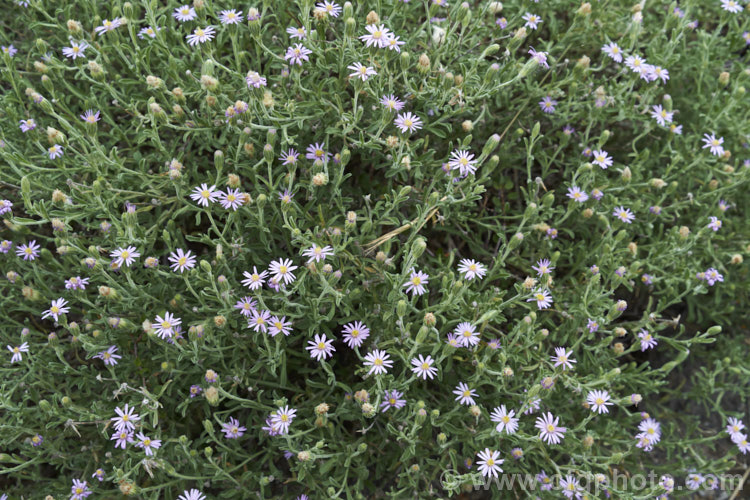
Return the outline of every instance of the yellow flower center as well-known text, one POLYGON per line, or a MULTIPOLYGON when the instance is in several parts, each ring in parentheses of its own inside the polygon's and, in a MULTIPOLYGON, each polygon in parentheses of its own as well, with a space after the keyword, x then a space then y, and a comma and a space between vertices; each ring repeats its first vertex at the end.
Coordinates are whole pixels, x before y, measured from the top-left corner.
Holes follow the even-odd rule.
POLYGON ((551 424, 548 424, 546 427, 547 431, 550 432, 550 433, 555 431, 555 426, 551 424))
POLYGON ((180 266, 184 266, 186 264, 187 258, 188 257, 182 257, 178 259, 178 263, 180 266))
POLYGON ((59 308, 56 306, 52 306, 50 309, 51 312, 55 314, 57 314, 59 312, 59 308))
POLYGON ((510 417, 506 415, 501 418, 502 422, 506 424, 510 422, 510 417))
POLYGON ((595 400, 595 404, 598 405, 602 405, 604 404, 604 400, 602 398, 598 398, 595 400))
POLYGON ((373 364, 376 366, 382 366, 383 364, 383 360, 379 358, 378 358, 374 360, 373 364))
POLYGON ((325 348, 325 343, 321 342, 320 341, 317 345, 317 348, 320 350, 324 350, 325 348))
POLYGON ((421 278, 417 276, 415 276, 411 281, 413 285, 418 286, 421 284, 421 278))
POLYGON ((149 447, 151 443, 151 440, 147 438, 143 441, 144 446, 149 447))
POLYGON ((422 370, 427 370, 431 367, 430 366, 426 361, 424 364, 423 362, 421 366, 422 370))

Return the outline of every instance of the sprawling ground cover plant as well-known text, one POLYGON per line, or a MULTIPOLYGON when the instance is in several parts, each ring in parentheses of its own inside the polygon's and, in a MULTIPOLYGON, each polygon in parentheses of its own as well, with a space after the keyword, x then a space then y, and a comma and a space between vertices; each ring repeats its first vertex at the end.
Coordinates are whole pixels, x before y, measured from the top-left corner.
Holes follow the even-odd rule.
POLYGON ((1 341, 8 351, 0 369, 0 490, 12 498, 308 498, 434 498, 480 489, 476 495, 497 498, 665 498, 710 489, 738 496, 747 473, 748 304, 749 206, 747 6, 738 0, 687 0, 681 3, 559 0, 478 1, 262 2, 240 4, 222 0, 109 2, 17 0, 3 9, 0 155, 1 341))

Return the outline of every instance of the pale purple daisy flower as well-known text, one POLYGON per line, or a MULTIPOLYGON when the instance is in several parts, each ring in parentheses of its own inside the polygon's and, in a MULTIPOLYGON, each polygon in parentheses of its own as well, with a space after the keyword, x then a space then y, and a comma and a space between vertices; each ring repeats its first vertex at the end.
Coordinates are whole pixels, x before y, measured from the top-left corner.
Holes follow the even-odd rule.
POLYGON ((552 489, 553 485, 552 478, 549 477, 543 469, 539 474, 536 475, 536 481, 540 483, 540 489, 544 491, 548 491, 552 489))
POLYGON ((177 21, 181 22, 185 22, 194 20, 197 18, 197 14, 195 10, 192 6, 187 5, 183 5, 175 9, 172 15, 177 21))
POLYGON ((4 240, 0 241, 0 253, 4 254, 8 253, 10 249, 11 249, 13 244, 12 241, 8 240, 4 240))
POLYGON ((613 216, 630 225, 634 219, 635 221, 635 216, 630 209, 625 208, 621 206, 615 208, 613 212, 613 216))
POLYGON ((287 321, 285 315, 280 318, 278 316, 274 316, 270 318, 269 323, 268 332, 271 337, 274 337, 280 333, 287 337, 291 332, 291 321, 287 321))
POLYGON ((348 77, 360 78, 364 82, 371 76, 377 75, 377 73, 373 67, 365 66, 358 62, 356 62, 346 68, 354 71, 348 77))
POLYGON ((290 38, 295 39, 303 40, 307 38, 306 28, 303 26, 297 28, 291 27, 287 27, 286 31, 290 36, 290 38))
POLYGON ((331 155, 330 153, 326 152, 322 143, 316 143, 308 146, 306 150, 306 159, 309 159, 315 161, 327 162, 331 155))
POLYGON ((164 317, 157 315, 152 325, 156 333, 160 338, 165 339, 172 336, 176 327, 181 324, 181 319, 168 312, 165 312, 164 317))
POLYGON ((280 435, 288 434, 289 427, 295 417, 296 411, 295 409, 291 409, 287 406, 283 407, 279 407, 279 409, 271 415, 271 423, 278 431, 280 435))
POLYGON ((622 55, 622 51, 618 45, 618 44, 614 42, 609 42, 611 43, 606 44, 602 47, 602 51, 608 56, 616 62, 620 63, 623 60, 622 55))
POLYGON ((148 437, 142 433, 137 433, 136 436, 140 441, 134 446, 144 449, 145 454, 148 456, 153 456, 155 452, 153 451, 161 447, 161 440, 156 439, 152 439, 148 437))
POLYGON ((241 314, 244 316, 250 316, 255 309, 256 305, 256 301, 250 297, 244 297, 235 304, 234 308, 239 309, 241 314))
POLYGON ((103 360, 105 365, 113 366, 118 364, 117 358, 119 360, 122 356, 116 354, 118 347, 113 345, 106 350, 100 352, 93 357, 103 360))
POLYGON ((555 417, 549 412, 536 419, 535 427, 541 431, 539 437, 548 444, 558 444, 567 430, 565 427, 559 426, 559 417, 555 417))
POLYGON ((212 26, 208 26, 205 28, 196 28, 193 33, 186 36, 186 40, 190 46, 194 46, 200 44, 213 40, 215 34, 215 30, 212 26))
POLYGON ((710 135, 706 133, 702 139, 704 143, 703 149, 709 148, 712 155, 718 156, 722 156, 724 153, 724 149, 722 145, 724 141, 723 137, 716 138, 714 134, 710 135))
POLYGON ((189 490, 185 490, 176 500, 206 500, 205 496, 202 492, 197 489, 191 489, 189 490))
POLYGON ((657 345, 656 339, 652 336, 650 332, 646 331, 645 329, 641 329, 638 335, 639 340, 640 338, 641 352, 651 349, 657 345))
POLYGON ((400 40, 400 37, 390 32, 386 41, 386 47, 390 50, 394 50, 398 53, 400 53, 402 48, 399 48, 407 42, 400 40))
POLYGON ((403 284, 403 287, 406 287, 406 293, 410 293, 413 295, 421 295, 427 292, 425 285, 429 283, 429 276, 421 271, 416 271, 412 267, 411 274, 409 279, 410 280, 403 284))
POLYGON ((468 405, 472 406, 476 404, 474 399, 472 398, 476 396, 476 393, 474 389, 470 389, 468 385, 462 382, 460 382, 453 392, 456 396, 455 400, 460 402, 463 405, 468 405))
POLYGON ((227 188, 226 192, 219 192, 219 201, 223 208, 229 210, 236 211, 243 204, 244 198, 242 194, 239 189, 235 189, 227 188))
POLYGON ((322 335, 316 334, 313 341, 308 341, 308 347, 304 348, 310 352, 310 356, 320 361, 331 357, 335 349, 332 345, 333 339, 327 339, 325 334, 322 335))
POLYGON ((272 279, 279 283, 283 282, 287 285, 295 281, 296 277, 292 272, 299 267, 292 265, 293 261, 290 259, 282 259, 284 258, 271 262, 269 266, 269 272, 273 274, 272 279))
POLYGON ((4 199, 0 199, 0 215, 7 213, 11 213, 13 204, 10 200, 4 199))
POLYGON ((29 353, 28 342, 23 342, 20 346, 14 347, 10 345, 7 345, 7 349, 12 353, 11 363, 14 363, 22 361, 22 353, 29 353))
POLYGON ((380 405, 381 409, 381 412, 385 412, 391 408, 399 409, 405 406, 406 401, 403 397, 403 393, 396 390, 389 391, 385 391, 384 394, 383 400, 380 405))
POLYGON ((513 410, 508 411, 505 405, 502 405, 494 409, 490 416, 490 421, 497 423, 496 430, 498 432, 505 432, 508 434, 513 434, 517 431, 518 427, 519 418, 515 417, 515 411, 513 410))
POLYGON ((364 365, 370 367, 367 375, 378 374, 383 374, 387 373, 387 370, 393 366, 393 361, 390 360, 390 356, 383 350, 376 349, 366 355, 364 365))
POLYGON ((330 245, 323 247, 321 247, 315 243, 313 246, 305 250, 302 254, 303 256, 308 257, 308 264, 314 261, 319 262, 325 260, 327 257, 335 255, 333 249, 330 245))
POLYGON ((265 77, 261 76, 260 74, 252 70, 247 73, 245 80, 248 88, 252 87, 257 88, 264 87, 267 85, 267 81, 265 77))
POLYGON ((202 388, 198 385, 191 385, 189 391, 190 398, 194 398, 199 395, 202 391, 202 388))
POLYGON ((451 333, 446 336, 446 344, 450 345, 452 347, 456 348, 461 347, 461 339, 456 335, 452 333, 451 333))
POLYGON ((555 100, 554 100, 549 96, 545 96, 542 101, 538 103, 542 111, 550 114, 555 112, 555 106, 559 103, 555 100))
POLYGON ((73 479, 73 484, 71 488, 71 494, 72 492, 71 500, 81 500, 87 497, 93 493, 93 492, 89 490, 89 487, 87 482, 83 480, 73 479))
POLYGON ((469 322, 461 322, 456 327, 452 333, 460 339, 460 345, 463 347, 472 347, 477 345, 480 340, 480 333, 476 331, 476 327, 469 322))
POLYGON ((586 401, 590 406, 592 411, 600 414, 603 413, 609 413, 607 406, 614 404, 610 402, 610 396, 608 392, 603 390, 593 390, 588 393, 586 401))
POLYGON ((565 478, 560 478, 560 488, 564 496, 569 499, 581 497, 582 488, 580 487, 578 479, 571 475, 566 475, 565 478))
POLYGON ((265 282, 265 279, 268 274, 267 270, 259 273, 256 266, 253 266, 253 273, 246 272, 248 271, 243 272, 243 276, 247 279, 240 281, 245 286, 246 286, 252 290, 255 290, 262 287, 265 282))
POLYGON ((744 423, 739 419, 732 417, 728 417, 728 423, 726 428, 727 432, 730 436, 741 433, 741 432, 745 427, 744 423))
POLYGON ((126 248, 118 248, 111 253, 110 257, 114 258, 114 262, 120 267, 124 264, 128 267, 133 263, 135 259, 141 255, 134 246, 129 246, 126 248))
POLYGON ((578 203, 582 203, 588 200, 588 196, 587 193, 576 186, 568 187, 567 197, 578 203))
POLYGON ((394 122, 395 126, 403 133, 406 133, 408 131, 411 133, 422 128, 422 124, 421 120, 418 116, 414 115, 410 112, 407 112, 403 114, 398 114, 394 122))
POLYGON ((63 55, 74 60, 79 57, 85 57, 84 50, 88 48, 88 44, 84 41, 76 42, 71 40, 71 46, 62 48, 63 55))
POLYGON ((712 216, 710 218, 711 222, 707 226, 715 232, 719 230, 722 226, 722 221, 717 218, 718 217, 712 216))
POLYGON ((710 268, 705 271, 705 278, 709 286, 713 286, 717 282, 724 282, 724 277, 714 268, 710 268))
POLYGON ((19 122, 19 126, 22 132, 27 132, 35 129, 37 125, 34 119, 28 119, 26 120, 20 120, 19 122))
POLYGON ((405 105, 400 99, 396 97, 392 94, 388 95, 383 95, 380 102, 385 108, 391 111, 395 111, 397 112, 401 110, 405 105))
POLYGON ((536 51, 532 46, 528 52, 535 61, 541 66, 546 69, 548 69, 549 65, 547 61, 548 53, 540 51, 536 51))
POLYGON ((296 64, 301 66, 303 61, 309 61, 309 56, 312 52, 300 43, 296 43, 293 47, 288 47, 284 57, 285 60, 289 61, 289 63, 293 65, 296 64))
POLYGON ((119 18, 115 18, 111 21, 105 19, 100 26, 96 27, 94 30, 98 35, 102 35, 108 32, 114 31, 114 30, 122 25, 122 20, 119 18))
POLYGON ((613 164, 613 159, 609 156, 607 152, 603 150, 597 150, 592 153, 594 159, 592 163, 599 166, 603 169, 606 169, 613 164))
POLYGON ((529 28, 535 30, 538 28, 538 24, 544 21, 539 16, 527 12, 522 18, 522 19, 527 22, 523 25, 529 28))
POLYGON ((89 109, 83 114, 79 117, 85 122, 90 124, 94 124, 100 120, 100 111, 98 110, 94 113, 93 109, 89 109))
POLYGON ((316 7, 324 12, 331 17, 335 18, 338 17, 342 9, 338 4, 329 0, 325 0, 316 4, 316 7))
POLYGON ((375 46, 381 48, 385 48, 388 46, 388 42, 390 35, 390 31, 383 25, 372 24, 365 27, 368 34, 358 37, 365 43, 367 47, 375 46))
POLYGON ((168 260, 173 271, 182 273, 186 270, 190 270, 194 268, 196 264, 196 258, 189 249, 186 253, 183 249, 179 248, 174 252, 170 253, 168 260))
POLYGON ((461 176, 464 177, 470 174, 474 174, 476 170, 476 166, 477 160, 474 160, 474 154, 472 154, 467 150, 456 150, 452 152, 448 165, 453 170, 458 169, 461 176))
POLYGON ((411 361, 413 368, 411 368, 412 372, 417 376, 425 380, 429 379, 433 379, 438 369, 433 365, 434 361, 432 357, 428 355, 425 359, 421 354, 417 358, 413 358, 411 361))
POLYGON ((260 330, 265 333, 267 331, 268 323, 271 315, 269 311, 265 310, 251 310, 250 318, 248 321, 248 328, 252 328, 256 332, 260 330))
POLYGON ((103 481, 105 477, 105 473, 103 469, 99 468, 92 474, 91 478, 96 478, 99 482, 103 481))
POLYGON ((229 422, 223 423, 221 431, 225 433, 225 438, 230 439, 236 439, 242 436, 246 430, 245 426, 240 426, 240 422, 236 419, 230 416, 229 422))
POLYGON ((528 302, 536 302, 539 310, 549 308, 553 301, 552 297, 548 290, 544 289, 538 289, 533 292, 532 297, 526 300, 528 302))
POLYGON ((673 120, 673 116, 674 112, 668 111, 664 109, 662 105, 653 105, 652 108, 651 116, 656 120, 659 125, 664 126, 668 123, 671 123, 673 120))
POLYGON ((39 253, 40 245, 37 244, 35 240, 33 240, 27 244, 18 245, 16 248, 16 253, 18 257, 23 257, 23 260, 34 260, 38 257, 39 253))
POLYGON ((190 198, 195 201, 200 205, 206 207, 211 203, 215 202, 220 196, 220 192, 215 191, 217 186, 213 185, 209 187, 206 183, 202 183, 200 186, 196 186, 193 191, 190 195, 190 198))
POLYGON ((486 267, 482 264, 474 260, 468 259, 462 259, 459 264, 458 269, 459 272, 464 274, 464 279, 471 280, 475 278, 482 279, 485 275, 487 271, 486 267))
POLYGON ((136 428, 134 423, 139 421, 140 419, 139 415, 134 413, 134 408, 129 407, 127 403, 124 408, 125 409, 115 408, 115 413, 119 416, 110 418, 114 423, 114 428, 119 431, 123 430, 129 432, 133 431, 136 428))
POLYGON ((157 26, 156 28, 149 26, 140 29, 137 36, 141 39, 145 39, 145 37, 155 38, 158 31, 161 31, 162 28, 157 26))
POLYGON ((546 274, 550 274, 551 270, 555 269, 555 267, 550 265, 551 261, 548 259, 540 259, 537 263, 537 265, 532 267, 533 270, 537 271, 538 276, 540 277, 546 274))
POLYGON ((659 79, 665 84, 669 79, 669 71, 666 69, 659 66, 650 66, 650 80, 655 81, 659 79))
POLYGON ((66 314, 70 311, 70 307, 66 307, 68 302, 63 298, 58 298, 58 299, 51 301, 51 305, 49 309, 43 312, 42 319, 49 317, 51 317, 57 322, 60 315, 66 314))
POLYGON ((555 355, 550 358, 554 363, 554 367, 562 366, 563 370, 569 369, 573 369, 573 364, 577 363, 577 360, 571 359, 572 351, 568 351, 563 347, 555 347, 555 355))
POLYGON ((735 14, 741 12, 743 8, 742 4, 736 0, 721 0, 722 9, 728 12, 735 14))
POLYGON ((237 11, 235 8, 230 10, 224 10, 220 12, 220 22, 225 25, 238 24, 243 20, 242 11, 237 11))
POLYGON ((353 349, 361 346, 365 340, 369 337, 370 329, 363 323, 359 321, 354 321, 356 322, 346 324, 343 329, 343 340, 349 347, 353 349))
POLYGON ((282 151, 282 152, 279 158, 283 165, 296 165, 298 160, 299 154, 295 149, 290 149, 287 151, 282 151))
POLYGON ((8 46, 0 46, 0 50, 3 54, 7 54, 8 56, 12 58, 18 51, 12 44, 8 46))
POLYGON ((63 156, 63 150, 62 146, 56 144, 48 148, 48 154, 50 159, 55 159, 63 156))
POLYGON ((589 318, 587 321, 587 327, 590 333, 595 333, 599 328, 599 324, 596 320, 589 318))
POLYGON ((500 458, 500 452, 486 448, 485 450, 478 453, 479 460, 477 462, 479 472, 481 473, 483 477, 498 477, 498 472, 502 473, 503 469, 499 466, 505 461, 500 458))

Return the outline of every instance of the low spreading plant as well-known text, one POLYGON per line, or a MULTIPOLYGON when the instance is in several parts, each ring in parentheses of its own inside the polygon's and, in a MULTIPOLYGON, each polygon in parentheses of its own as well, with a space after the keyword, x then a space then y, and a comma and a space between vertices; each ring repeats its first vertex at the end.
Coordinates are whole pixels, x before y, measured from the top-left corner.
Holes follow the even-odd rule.
POLYGON ((0 151, 1 340, 8 350, 2 365, 0 488, 11 498, 300 498, 439 498, 470 492, 490 498, 664 498, 717 488, 737 499, 747 474, 748 334, 748 269, 742 258, 750 251, 747 69, 748 7, 738 0, 663 2, 475 1, 281 2, 109 2, 16 0, 4 10, 0 151), (504 485, 485 482, 512 474, 532 479, 504 485), (617 481, 649 475, 650 482, 617 481))

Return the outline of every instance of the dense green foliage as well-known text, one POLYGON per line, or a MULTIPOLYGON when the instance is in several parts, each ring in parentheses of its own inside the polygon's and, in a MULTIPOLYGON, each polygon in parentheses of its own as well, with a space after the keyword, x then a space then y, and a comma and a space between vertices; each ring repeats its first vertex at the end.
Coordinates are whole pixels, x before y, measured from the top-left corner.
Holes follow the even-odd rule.
POLYGON ((3 6, 0 148, 0 340, 7 356, 0 365, 0 491, 14 498, 77 498, 279 498, 446 498, 481 485, 496 463, 507 474, 527 474, 534 493, 515 490, 476 493, 495 498, 559 498, 587 485, 587 498, 667 498, 718 485, 730 495, 747 469, 747 429, 727 430, 728 418, 747 418, 750 369, 747 319, 750 187, 747 9, 729 0, 654 2, 539 0, 449 2, 381 0, 318 9, 311 1, 263 1, 251 6, 220 0, 113 2, 30 0, 3 6), (614 477, 651 473, 656 477, 643 487, 614 477), (141 419, 112 420, 127 404, 141 419), (503 428, 505 409, 514 411, 519 428, 503 428), (544 470, 554 488, 534 478, 544 470), (127 438, 117 447, 120 426, 127 438))

